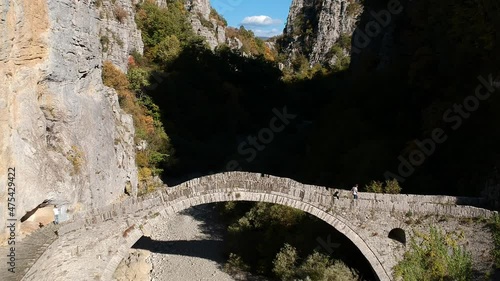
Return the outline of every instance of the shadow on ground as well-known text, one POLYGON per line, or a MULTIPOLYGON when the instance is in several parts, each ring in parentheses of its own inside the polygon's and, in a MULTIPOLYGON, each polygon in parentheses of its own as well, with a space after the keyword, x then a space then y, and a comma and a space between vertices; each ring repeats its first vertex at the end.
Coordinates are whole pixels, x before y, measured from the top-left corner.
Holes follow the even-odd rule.
POLYGON ((195 257, 211 260, 221 264, 224 260, 218 252, 223 246, 223 241, 217 240, 184 240, 164 241, 154 240, 149 237, 143 236, 132 248, 146 250, 156 253, 175 255, 195 257))

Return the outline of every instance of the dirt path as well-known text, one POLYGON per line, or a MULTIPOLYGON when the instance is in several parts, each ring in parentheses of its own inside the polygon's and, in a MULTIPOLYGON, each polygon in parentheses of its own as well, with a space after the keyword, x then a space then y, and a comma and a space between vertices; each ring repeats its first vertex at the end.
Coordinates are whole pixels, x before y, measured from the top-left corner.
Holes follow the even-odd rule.
POLYGON ((152 232, 151 240, 148 244, 152 247, 151 261, 153 268, 151 275, 151 280, 160 281, 171 281, 175 280, 184 281, 218 280, 223 281, 233 281, 233 278, 221 270, 224 259, 222 252, 223 246, 222 235, 224 227, 217 223, 215 216, 216 213, 210 205, 191 208, 181 213, 166 220, 164 224, 157 226, 152 232))

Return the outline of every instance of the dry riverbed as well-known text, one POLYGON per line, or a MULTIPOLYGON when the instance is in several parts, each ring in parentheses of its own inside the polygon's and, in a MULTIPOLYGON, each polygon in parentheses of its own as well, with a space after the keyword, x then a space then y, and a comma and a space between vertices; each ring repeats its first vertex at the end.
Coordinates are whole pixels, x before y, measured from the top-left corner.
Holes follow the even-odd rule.
POLYGON ((142 238, 131 251, 131 255, 119 265, 114 277, 118 281, 146 280, 163 281, 202 281, 265 280, 249 276, 230 276, 222 270, 224 261, 223 250, 223 240, 224 226, 217 222, 217 212, 213 209, 213 205, 204 205, 191 208, 179 214, 165 219, 163 223, 154 227, 150 238, 142 238))

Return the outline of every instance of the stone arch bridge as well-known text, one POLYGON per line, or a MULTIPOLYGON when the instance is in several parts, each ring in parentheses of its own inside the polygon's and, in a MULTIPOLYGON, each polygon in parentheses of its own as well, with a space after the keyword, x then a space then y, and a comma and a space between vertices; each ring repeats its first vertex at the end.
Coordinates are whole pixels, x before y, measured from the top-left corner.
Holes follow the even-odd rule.
POLYGON ((475 257, 490 255, 484 251, 484 245, 492 245, 492 238, 487 230, 484 235, 477 235, 480 222, 492 216, 493 212, 476 207, 481 204, 481 199, 439 196, 399 195, 360 193, 358 200, 354 201, 349 191, 329 189, 323 187, 303 184, 290 179, 246 172, 228 172, 194 179, 173 187, 167 187, 139 198, 129 198, 119 203, 85 213, 75 213, 71 220, 62 224, 45 227, 17 244, 16 274, 8 272, 6 267, 8 259, 3 251, 0 256, 2 280, 112 280, 112 275, 123 258, 127 256, 130 248, 157 222, 165 217, 195 205, 227 201, 253 201, 274 203, 293 207, 314 215, 329 224, 353 242, 365 257, 380 280, 392 280, 392 268, 402 257, 405 250, 405 238, 416 229, 426 230, 430 225, 435 224, 448 231, 461 231, 467 239, 465 244, 475 257), (332 196, 334 191, 339 191, 338 198, 332 196), (58 237, 53 233, 57 227, 58 237))

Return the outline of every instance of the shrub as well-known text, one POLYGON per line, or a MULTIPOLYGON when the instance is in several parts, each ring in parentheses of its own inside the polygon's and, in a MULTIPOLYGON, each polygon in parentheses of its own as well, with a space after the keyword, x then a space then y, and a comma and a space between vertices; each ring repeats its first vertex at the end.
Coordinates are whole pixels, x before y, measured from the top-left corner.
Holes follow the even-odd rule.
POLYGON ((398 263, 394 269, 394 274, 396 279, 400 278, 405 281, 434 280, 453 280, 462 281, 471 280, 472 268, 472 259, 471 254, 461 247, 457 246, 457 240, 450 235, 446 235, 441 231, 431 226, 429 234, 414 233, 422 240, 419 243, 412 237, 409 250, 405 254, 403 260, 398 263))
POLYGON ((398 194, 400 193, 402 189, 399 185, 398 181, 395 179, 391 179, 393 180, 386 180, 386 185, 384 189, 385 193, 392 194, 398 194))
POLYGON ((169 62, 178 56, 181 51, 181 43, 175 35, 171 35, 164 38, 159 44, 155 46, 150 50, 149 55, 154 61, 160 64, 165 64, 169 62))
POLYGON ((319 253, 315 251, 313 254, 309 255, 306 259, 300 266, 297 271, 297 275, 301 278, 304 279, 308 278, 312 280, 324 280, 323 276, 324 277, 326 270, 332 263, 328 257, 328 256, 319 253))
POLYGON ((338 260, 334 262, 335 263, 327 268, 326 268, 323 279, 321 280, 336 281, 355 281, 360 280, 359 276, 357 272, 351 269, 344 263, 338 260))
POLYGON ((273 272, 282 280, 292 280, 292 278, 295 274, 295 266, 298 256, 296 249, 289 244, 285 244, 277 255, 273 262, 274 267, 273 268, 273 272))
POLYGON ((228 24, 225 18, 220 15, 214 8, 211 8, 210 14, 210 18, 213 19, 215 19, 218 25, 220 25, 226 27, 228 24))
POLYGON ((132 56, 135 66, 143 67, 147 65, 148 62, 147 61, 143 55, 136 50, 134 49, 131 53, 130 55, 132 56))
POLYGON ((296 249, 288 244, 285 244, 278 254, 273 262, 274 267, 273 271, 278 278, 285 281, 292 280, 302 280, 321 281, 325 280, 338 281, 350 281, 359 280, 359 276, 342 262, 340 261, 332 261, 328 256, 315 251, 310 255, 297 268, 298 255, 296 249))
POLYGON ((351 36, 345 33, 341 33, 337 41, 337 45, 344 49, 349 50, 350 50, 351 46, 351 36))
POLYGON ((233 253, 230 253, 229 258, 225 265, 224 266, 224 271, 230 273, 232 273, 240 271, 247 271, 251 268, 250 267, 244 263, 240 256, 237 255, 233 253))
POLYGON ((118 94, 120 105, 125 112, 132 115, 136 134, 136 144, 144 140, 147 144, 146 149, 137 152, 136 163, 139 168, 139 178, 143 183, 147 190, 139 190, 140 194, 154 190, 155 187, 154 182, 151 178, 159 175, 162 171, 159 167, 164 162, 171 163, 173 151, 170 145, 170 140, 166 134, 163 127, 160 116, 159 107, 153 103, 152 99, 143 94, 139 100, 134 93, 129 90, 129 88, 136 88, 147 82, 146 73, 144 70, 133 70, 130 75, 132 84, 129 83, 127 76, 123 73, 110 62, 107 61, 104 63, 102 76, 103 82, 106 86, 114 88, 118 94))
POLYGON ((198 13, 198 19, 199 19, 201 24, 206 28, 210 29, 214 29, 214 27, 213 23, 209 20, 205 19, 203 15, 200 13, 198 13))
POLYGON ((109 48, 110 39, 106 35, 102 35, 104 36, 101 36, 100 41, 102 48, 103 52, 107 52, 109 48))
POLYGON ((124 23, 128 16, 128 14, 126 10, 123 7, 119 6, 115 6, 113 12, 115 16, 115 17, 120 23, 124 23))
POLYGON ((329 52, 329 56, 334 57, 340 58, 341 57, 344 55, 343 50, 338 44, 334 44, 336 45, 333 45, 329 52))
POLYGON ((149 78, 149 72, 146 70, 142 68, 138 67, 130 67, 127 76, 129 83, 129 89, 136 92, 141 92, 141 91, 144 87, 148 87, 150 85, 149 78))
POLYGON ((362 11, 363 7, 361 4, 355 1, 351 1, 349 5, 347 6, 346 11, 347 15, 353 17, 351 16, 356 16, 362 11))
POLYGON ((382 193, 383 191, 383 183, 379 181, 371 181, 369 185, 365 186, 366 193, 367 192, 378 193, 382 193))
POLYGON ((122 91, 127 89, 129 87, 129 83, 127 78, 125 74, 121 72, 118 68, 114 66, 112 62, 108 61, 104 61, 103 66, 102 77, 104 85, 113 88, 118 91, 122 91))
POLYGON ((173 35, 177 37, 183 44, 188 42, 195 36, 191 26, 188 21, 187 14, 182 3, 178 0, 168 1, 168 8, 160 8, 152 1, 145 1, 140 7, 136 15, 136 20, 138 27, 142 32, 143 41, 146 49, 155 47, 167 37, 173 35))

